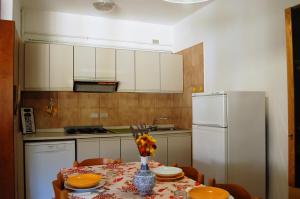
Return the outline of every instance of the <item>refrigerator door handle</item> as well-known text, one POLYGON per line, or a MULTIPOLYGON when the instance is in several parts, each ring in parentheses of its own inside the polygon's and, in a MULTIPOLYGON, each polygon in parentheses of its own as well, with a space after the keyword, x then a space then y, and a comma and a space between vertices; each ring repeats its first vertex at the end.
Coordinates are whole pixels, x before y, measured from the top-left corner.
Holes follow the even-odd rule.
POLYGON ((226 128, 228 127, 217 124, 193 124, 200 127, 209 127, 222 128, 226 128))

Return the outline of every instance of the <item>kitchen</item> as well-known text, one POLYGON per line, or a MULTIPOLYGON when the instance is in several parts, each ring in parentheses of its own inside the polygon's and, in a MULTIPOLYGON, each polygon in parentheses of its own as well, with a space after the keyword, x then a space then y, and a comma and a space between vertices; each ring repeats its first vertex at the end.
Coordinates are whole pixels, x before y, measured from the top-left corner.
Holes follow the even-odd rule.
MULTIPOLYGON (((18 150, 22 150, 23 142, 42 140, 61 140, 61 135, 64 127, 71 126, 102 125, 110 130, 116 128, 127 128, 132 124, 161 125, 171 131, 164 130, 162 134, 152 134, 157 137, 158 146, 157 155, 158 161, 169 165, 174 163, 192 165, 192 93, 204 91, 208 93, 227 90, 265 91, 267 97, 268 153, 269 163, 268 174, 269 198, 287 198, 287 139, 283 133, 286 129, 286 100, 282 93, 286 93, 286 84, 284 76, 286 68, 285 50, 273 53, 281 54, 277 60, 266 53, 275 51, 271 46, 275 43, 284 48, 284 9, 295 5, 295 2, 282 2, 267 8, 267 0, 259 10, 255 2, 239 3, 233 0, 227 4, 233 6, 229 9, 226 3, 218 0, 190 6, 183 10, 180 6, 157 0, 156 3, 143 2, 145 6, 134 7, 140 3, 133 1, 127 7, 125 1, 114 1, 117 5, 116 13, 124 5, 128 13, 119 13, 123 18, 118 18, 117 13, 99 14, 92 5, 92 1, 83 5, 78 0, 71 9, 67 4, 31 1, 14 1, 9 9, 12 14, 6 18, 15 19, 17 29, 21 38, 19 80, 21 93, 18 98, 22 107, 30 107, 34 109, 34 121, 38 133, 26 135, 20 139, 20 134, 17 135, 18 150), (109 82, 120 81, 118 92, 110 93, 93 93, 73 92, 73 79, 86 80, 87 76, 96 80, 104 80, 109 82), (280 30, 274 37, 279 43, 267 39, 255 30, 260 28, 268 34, 270 29, 280 30), (265 12, 274 18, 258 23, 259 17, 253 16, 253 9, 263 16, 265 12), (114 66, 108 73, 97 74, 97 67, 101 67, 114 66), (243 20, 235 21, 229 13, 241 15, 243 20), (233 20, 232 24, 220 23, 222 17, 227 17, 228 21, 233 20), (270 26, 279 18, 283 22, 276 26, 270 26), (264 65, 277 65, 275 72, 264 65), (245 6, 250 8, 249 12, 241 13, 245 6), (178 70, 170 70, 171 65, 176 65, 178 70), (256 23, 246 21, 250 18, 256 19, 256 23), (120 64, 128 69, 120 71, 120 64), (256 52, 255 42, 261 51, 256 52), (207 24, 204 19, 210 20, 211 25, 207 24), (42 130, 46 136, 40 137, 42 130), (155 10, 155 16, 150 10, 155 10), (230 45, 235 46, 231 51, 230 45), (23 11, 18 13, 15 9, 23 11), (88 6, 88 11, 83 9, 88 6), (172 130, 174 124, 176 130, 172 130)), ((77 140, 76 148, 78 161, 88 158, 90 154, 101 157, 113 151, 104 149, 113 148, 115 152, 112 156, 122 160, 140 161, 130 133, 126 132, 122 135, 105 137, 99 136, 67 135, 77 140)), ((20 179, 16 180, 19 190, 17 198, 21 198, 25 188, 22 184, 22 151, 17 158, 20 162, 17 167, 20 179)), ((1 0, 1 18, 7 14, 4 9, 8 1, 1 0)))

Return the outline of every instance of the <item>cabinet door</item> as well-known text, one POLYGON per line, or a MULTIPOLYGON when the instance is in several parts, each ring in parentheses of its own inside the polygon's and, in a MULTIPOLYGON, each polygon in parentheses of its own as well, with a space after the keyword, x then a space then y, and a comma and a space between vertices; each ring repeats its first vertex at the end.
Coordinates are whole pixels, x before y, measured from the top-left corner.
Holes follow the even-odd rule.
POLYGON ((74 79, 95 79, 95 48, 91 47, 75 46, 74 47, 74 79))
POLYGON ((140 155, 138 151, 137 146, 133 138, 134 137, 127 137, 125 138, 121 138, 121 160, 125 162, 133 162, 140 161, 140 155))
POLYGON ((115 49, 101 48, 96 48, 96 79, 103 80, 107 80, 114 81, 115 79, 115 74, 116 72, 115 67, 116 69, 115 61, 116 57, 115 53, 115 49))
POLYGON ((77 139, 77 161, 81 161, 87 159, 93 158, 97 158, 100 157, 99 150, 100 149, 99 142, 99 138, 94 138, 90 139, 77 139))
POLYGON ((72 91, 73 89, 73 46, 67 45, 62 45, 50 44, 50 89, 52 90, 65 91, 72 91))
POLYGON ((172 54, 161 53, 160 55, 161 73, 161 91, 164 92, 173 92, 178 93, 183 92, 183 59, 182 55, 172 54))
POLYGON ((181 166, 191 166, 191 135, 171 135, 173 136, 168 136, 168 164, 170 165, 176 163, 181 166))
POLYGON ((100 138, 100 157, 104 158, 108 158, 117 160, 120 159, 120 138, 100 138))
POLYGON ((168 140, 166 136, 154 136, 154 137, 157 141, 156 146, 157 144, 157 149, 153 158, 152 159, 165 165, 169 164, 168 163, 167 158, 168 160, 168 153, 167 155, 168 145, 168 140))
POLYGON ((49 90, 49 44, 35 43, 26 43, 25 48, 25 89, 28 90, 49 90))
POLYGON ((117 50, 116 53, 116 80, 119 81, 119 86, 118 91, 124 92, 133 91, 135 90, 135 70, 134 55, 134 51, 126 50, 117 50))
POLYGON ((154 52, 150 52, 136 51, 135 55, 136 63, 136 89, 137 91, 150 92, 160 92, 160 70, 159 57, 159 53, 154 52))

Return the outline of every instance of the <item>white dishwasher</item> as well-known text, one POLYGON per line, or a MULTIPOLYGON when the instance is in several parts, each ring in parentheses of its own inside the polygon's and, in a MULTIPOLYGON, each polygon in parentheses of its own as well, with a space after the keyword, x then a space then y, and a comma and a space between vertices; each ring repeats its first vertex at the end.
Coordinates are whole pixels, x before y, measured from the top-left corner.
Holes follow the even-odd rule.
POLYGON ((50 199, 54 198, 54 194, 52 185, 52 181, 55 179, 57 174, 61 168, 71 167, 75 159, 75 141, 53 141, 49 142, 33 142, 25 143, 25 173, 26 199, 50 199))

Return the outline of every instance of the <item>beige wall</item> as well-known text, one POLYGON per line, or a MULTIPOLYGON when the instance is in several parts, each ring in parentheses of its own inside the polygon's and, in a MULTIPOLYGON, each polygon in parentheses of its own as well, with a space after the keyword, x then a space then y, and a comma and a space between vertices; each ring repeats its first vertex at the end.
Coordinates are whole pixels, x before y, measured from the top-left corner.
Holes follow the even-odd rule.
POLYGON ((192 121, 191 95, 193 86, 199 88, 203 83, 203 46, 200 44, 180 52, 184 57, 184 93, 180 94, 127 93, 111 93, 105 94, 101 93, 86 93, 64 92, 25 92, 22 94, 23 106, 33 107, 35 112, 35 120, 37 128, 57 128, 72 125, 94 125, 101 124, 106 126, 123 125, 142 123, 152 124, 155 118, 164 117, 168 117, 169 121, 162 121, 165 123, 174 123, 179 128, 184 128, 191 129, 192 121), (46 111, 50 98, 54 98, 55 106, 59 112, 52 118, 46 111), (94 113, 98 114, 103 113, 108 113, 108 118, 93 118, 89 117, 94 113))

